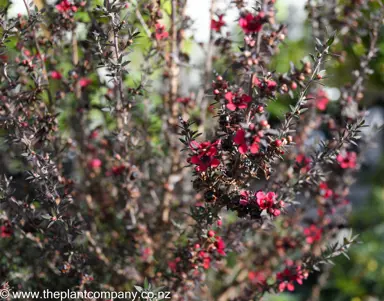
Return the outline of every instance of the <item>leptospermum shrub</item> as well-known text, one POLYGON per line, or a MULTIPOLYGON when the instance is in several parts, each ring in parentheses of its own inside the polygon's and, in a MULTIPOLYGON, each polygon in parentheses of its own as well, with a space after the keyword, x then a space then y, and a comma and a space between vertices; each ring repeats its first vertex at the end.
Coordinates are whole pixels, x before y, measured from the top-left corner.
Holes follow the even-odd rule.
POLYGON ((195 43, 204 50, 205 60, 201 66, 190 63, 190 45, 194 43, 193 20, 186 15, 186 0, 150 1, 64 1, 24 3, 27 13, 13 18, 8 16, 10 2, 1 8, 0 61, 1 186, 0 191, 1 256, 0 281, 16 290, 96 290, 127 291, 144 284, 172 292, 172 300, 260 300, 264 295, 296 290, 314 271, 320 271, 356 242, 356 236, 342 236, 339 231, 347 226, 349 188, 360 167, 363 151, 370 140, 359 132, 365 126, 363 104, 365 82, 372 72, 369 66, 374 59, 383 17, 383 8, 379 1, 307 1, 313 51, 298 64, 289 64, 283 74, 274 71, 273 66, 283 48, 288 28, 276 22, 275 0, 256 1, 251 8, 240 0, 232 1, 229 8, 238 10, 238 19, 232 20, 211 1, 209 42, 205 45, 195 43), (332 101, 323 85, 332 85, 332 75, 324 70, 336 64, 344 66, 349 81, 337 86, 342 93, 337 101, 332 101), (350 66, 347 49, 357 42, 366 46, 356 66, 350 66), (270 117, 269 106, 283 99, 292 103, 279 119, 270 117), (197 69, 201 74, 201 81, 197 87, 190 84, 187 72, 197 69), (324 138, 315 140, 313 133, 320 130, 325 133, 324 138))

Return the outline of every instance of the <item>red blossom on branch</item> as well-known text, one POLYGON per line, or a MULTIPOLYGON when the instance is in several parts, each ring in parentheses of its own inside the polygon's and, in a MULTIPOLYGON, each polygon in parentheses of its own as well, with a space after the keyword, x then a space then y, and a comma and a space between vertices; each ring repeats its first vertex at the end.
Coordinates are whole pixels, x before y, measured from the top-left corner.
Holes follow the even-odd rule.
POLYGON ((234 143, 239 146, 238 147, 239 153, 244 154, 246 154, 249 149, 251 153, 254 154, 258 153, 259 149, 259 147, 260 137, 256 135, 256 136, 250 138, 250 143, 249 147, 248 145, 246 137, 246 133, 244 129, 239 129, 236 133, 233 139, 234 143))
POLYGON ((317 94, 315 98, 315 104, 317 109, 321 111, 325 111, 327 108, 329 101, 328 95, 327 94, 324 90, 320 89, 317 94))
POLYGON ((265 13, 263 12, 258 13, 260 14, 255 15, 251 13, 247 13, 239 19, 239 24, 240 26, 246 34, 260 32, 265 21, 265 13))
POLYGON ((250 282, 258 286, 266 286, 267 284, 267 276, 265 272, 261 271, 252 271, 248 272, 248 278, 250 282))
POLYGON ((253 84, 259 88, 261 92, 263 92, 267 94, 272 94, 277 88, 277 83, 273 80, 269 79, 265 79, 261 80, 259 78, 255 77, 253 80, 253 84))
POLYGON ((65 13, 69 11, 76 12, 77 10, 77 9, 76 5, 72 4, 71 2, 67 0, 63 0, 58 4, 56 5, 56 9, 60 12, 65 13))
POLYGON ((333 196, 333 192, 332 189, 329 188, 327 183, 325 182, 321 182, 319 185, 319 189, 320 195, 327 199, 332 197, 333 196))
POLYGON ((199 143, 193 140, 190 145, 192 150, 193 150, 197 153, 189 158, 189 162, 193 164, 197 165, 196 171, 200 172, 204 172, 209 168, 215 168, 220 165, 220 160, 216 158, 217 154, 217 147, 220 141, 216 141, 213 143, 209 142, 205 142, 199 143))
POLYGON ((156 40, 160 41, 161 40, 165 39, 169 37, 169 33, 165 30, 165 26, 163 24, 157 23, 155 25, 155 36, 156 40))
POLYGON ((249 201, 249 192, 245 190, 244 190, 240 192, 240 204, 244 206, 248 205, 249 201))
POLYGON ((50 75, 52 79, 59 80, 63 79, 62 78, 62 76, 60 72, 55 70, 53 71, 52 71, 50 75))
POLYGON ((226 23, 223 20, 224 16, 223 14, 218 16, 218 20, 216 20, 212 19, 211 22, 211 30, 213 30, 217 32, 220 32, 221 28, 221 27, 225 26, 226 23))
POLYGON ((357 163, 357 154, 354 152, 345 152, 344 154, 340 154, 337 156, 337 160, 339 164, 342 169, 352 169, 356 167, 357 163))
POLYGON ((299 285, 303 285, 303 279, 307 278, 306 277, 301 268, 301 266, 295 266, 286 268, 281 272, 277 273, 277 279, 279 283, 278 287, 280 292, 282 292, 286 290, 290 291, 294 291, 295 288, 294 285, 295 280, 299 285))
POLYGON ((272 208, 276 200, 276 196, 274 192, 269 192, 266 194, 262 191, 258 191, 256 194, 256 201, 260 208, 261 209, 263 210, 272 208))
POLYGON ((89 86, 92 82, 92 80, 84 77, 79 80, 79 84, 81 88, 85 88, 89 86))
POLYGON ((99 169, 102 165, 102 161, 100 159, 96 158, 93 159, 88 162, 88 167, 93 170, 99 169))
POLYGON ((12 236, 13 231, 9 222, 5 222, 0 228, 0 237, 3 238, 8 238, 12 236))
POLYGON ((322 234, 322 229, 317 227, 315 224, 312 224, 312 225, 304 229, 304 235, 306 236, 306 240, 308 244, 313 244, 313 243, 321 240, 322 234))
POLYGON ((298 154, 296 157, 296 161, 301 168, 300 172, 308 172, 310 169, 311 158, 307 157, 303 154, 298 154))
POLYGON ((226 256, 225 249, 226 246, 224 241, 221 237, 217 236, 214 238, 216 239, 215 243, 216 251, 219 255, 226 256))
POLYGON ((251 102, 252 98, 246 94, 242 94, 241 97, 239 94, 231 92, 227 92, 225 95, 225 98, 228 102, 226 107, 231 111, 235 111, 237 109, 245 109, 247 108, 249 103, 251 102))

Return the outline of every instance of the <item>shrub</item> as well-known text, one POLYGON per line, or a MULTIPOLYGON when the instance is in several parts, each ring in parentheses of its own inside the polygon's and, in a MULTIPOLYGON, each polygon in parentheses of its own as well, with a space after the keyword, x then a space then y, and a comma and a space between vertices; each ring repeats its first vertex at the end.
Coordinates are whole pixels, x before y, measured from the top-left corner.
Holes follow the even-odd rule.
POLYGON ((371 138, 361 135, 360 129, 365 126, 363 104, 365 81, 373 73, 369 66, 376 54, 384 8, 377 1, 309 1, 307 6, 315 48, 313 53, 281 74, 273 70, 273 61, 278 59, 288 28, 276 22, 275 0, 263 1, 251 10, 240 0, 230 4, 239 11, 236 33, 241 32, 244 40, 236 41, 227 34, 230 25, 226 13, 215 9, 215 0, 211 4, 210 36, 203 66, 191 64, 189 46, 194 40, 189 31, 193 23, 186 13, 186 1, 104 1, 104 5, 91 1, 72 1, 64 0, 52 5, 37 1, 36 5, 25 2, 28 15, 8 16, 9 3, 2 7, 0 41, 0 106, 2 179, 0 187, 1 259, 0 276, 13 287, 24 290, 100 290, 123 291, 145 283, 144 288, 165 286, 171 292, 173 300, 258 300, 266 293, 293 291, 314 271, 318 271, 334 257, 345 253, 358 236, 340 237, 340 229, 347 226, 346 220, 350 207, 348 200, 349 189, 360 166, 363 150, 371 138), (332 101, 323 85, 329 81, 325 68, 336 62, 352 75, 347 83, 337 83, 342 93, 337 101, 332 101), (353 72, 344 50, 357 40, 367 46, 353 72), (290 108, 279 120, 270 113, 270 105, 280 101, 290 102, 290 108), (201 86, 195 87, 188 82, 186 73, 195 68, 202 70, 201 86), (321 140, 313 138, 320 128, 326 134, 321 140))

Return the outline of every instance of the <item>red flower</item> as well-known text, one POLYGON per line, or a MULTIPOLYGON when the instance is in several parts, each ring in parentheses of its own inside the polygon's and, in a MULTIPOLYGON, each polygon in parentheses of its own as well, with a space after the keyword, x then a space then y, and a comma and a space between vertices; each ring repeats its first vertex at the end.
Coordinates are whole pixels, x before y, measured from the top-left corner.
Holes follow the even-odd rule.
POLYGON ((89 139, 93 139, 92 140, 97 138, 99 135, 99 134, 97 130, 94 130, 90 133, 89 138, 89 139))
POLYGON ((175 260, 168 262, 168 266, 173 273, 176 273, 178 264, 181 260, 181 259, 182 258, 178 257, 176 258, 175 259, 175 260))
POLYGON ((62 78, 62 76, 60 72, 59 71, 55 71, 55 70, 51 72, 51 78, 57 80, 61 80, 62 78))
POLYGON ((233 140, 235 144, 239 145, 238 146, 238 149, 241 154, 245 154, 248 150, 248 147, 246 143, 245 136, 245 130, 243 129, 241 129, 237 131, 235 136, 233 140))
POLYGON ((306 237, 306 239, 307 243, 312 244, 315 242, 320 240, 322 236, 322 229, 317 227, 317 226, 313 224, 309 227, 304 229, 304 234, 306 237))
POLYGON ((102 161, 100 159, 96 158, 93 159, 88 162, 88 164, 89 168, 94 170, 100 168, 102 164, 102 161))
POLYGON ((255 271, 257 272, 250 271, 248 274, 248 278, 250 282, 256 285, 259 285, 264 286, 267 284, 266 279, 267 281, 267 277, 265 273, 266 272, 260 271, 262 272, 255 271))
POLYGON ((5 222, 5 224, 0 227, 0 237, 3 238, 8 238, 12 236, 13 231, 9 222, 5 222))
POLYGON ((333 192, 328 186, 326 182, 321 182, 319 185, 320 195, 327 199, 333 196, 333 192))
POLYGON ((236 94, 231 92, 227 92, 225 95, 225 99, 228 101, 227 108, 232 111, 234 111, 237 109, 245 109, 248 107, 248 103, 251 102, 252 98, 246 94, 241 94, 243 95, 239 96, 236 94))
POLYGON ((205 269, 209 269, 211 261, 210 257, 208 256, 210 255, 203 251, 200 251, 198 255, 201 260, 202 260, 203 264, 203 268, 205 269))
POLYGON ((209 269, 211 260, 210 257, 205 257, 203 260, 203 268, 205 269, 209 269))
POLYGON ((300 171, 303 172, 308 172, 310 169, 311 158, 307 157, 303 154, 298 154, 296 158, 296 162, 302 167, 300 171))
POLYGON ((175 100, 179 103, 183 103, 181 104, 187 105, 191 100, 191 98, 189 97, 180 97, 175 100))
POLYGON ((351 168, 355 168, 356 166, 357 154, 354 152, 346 152, 344 155, 340 154, 337 156, 337 160, 341 167, 341 168, 346 169, 351 168))
POLYGON ((189 160, 190 163, 197 165, 196 170, 196 171, 201 172, 202 172, 206 171, 209 167, 214 168, 216 168, 220 163, 220 161, 215 157, 217 154, 217 146, 220 141, 219 140, 213 143, 209 142, 203 142, 199 144, 199 143, 195 141, 191 142, 191 148, 195 151, 197 151, 197 154, 193 155, 189 160))
POLYGON ((111 172, 116 176, 122 174, 124 171, 126 167, 124 165, 120 165, 118 166, 114 166, 111 168, 111 172))
POLYGON ((223 256, 226 256, 225 249, 226 246, 225 243, 221 237, 217 236, 214 238, 216 239, 215 244, 216 249, 217 253, 223 256))
POLYGON ((277 84, 275 81, 271 80, 260 80, 259 78, 255 77, 253 80, 253 84, 259 88, 262 92, 268 93, 270 94, 277 89, 277 84))
POLYGON ((317 109, 321 111, 325 111, 329 102, 329 99, 327 93, 323 90, 319 90, 315 99, 316 103, 316 105, 317 109))
POLYGON ((245 190, 244 190, 240 192, 240 204, 245 206, 248 205, 249 201, 249 192, 245 190))
POLYGON ((219 20, 217 21, 213 19, 211 21, 211 30, 213 30, 217 32, 220 32, 222 26, 225 26, 226 23, 223 20, 224 15, 217 16, 219 17, 219 20))
POLYGON ((168 32, 165 31, 165 26, 163 24, 157 23, 155 25, 156 30, 155 31, 155 36, 156 40, 160 41, 161 40, 168 38, 169 35, 168 32))
POLYGON ((256 194, 256 201, 260 208, 260 209, 264 210, 265 209, 270 209, 273 207, 276 197, 275 193, 273 192, 269 192, 266 194, 262 191, 258 191, 256 194))
POLYGON ((303 281, 302 281, 305 277, 302 271, 300 266, 299 266, 291 268, 287 268, 282 272, 277 273, 277 279, 280 283, 278 287, 279 287, 279 291, 282 292, 287 289, 290 291, 294 291, 295 287, 294 286, 294 282, 295 280, 298 284, 302 285, 303 281))
POLYGON ((239 129, 236 133, 235 137, 233 139, 234 143, 239 146, 238 147, 239 153, 243 154, 247 153, 248 149, 249 149, 252 154, 256 154, 259 150, 259 146, 260 138, 257 136, 253 137, 251 142, 252 142, 250 146, 248 146, 246 139, 246 133, 244 129, 239 129))
POLYGON ((261 12, 257 15, 253 15, 252 13, 248 13, 240 18, 239 23, 240 26, 246 34, 251 33, 260 32, 262 28, 264 21, 265 13, 261 12))
POLYGON ((68 0, 64 0, 62 1, 56 5, 56 9, 60 12, 67 12, 71 10, 71 11, 75 12, 77 11, 77 7, 69 2, 68 0))
POLYGON ((81 88, 84 88, 88 86, 92 83, 92 80, 83 77, 83 79, 82 77, 79 81, 79 84, 81 88))

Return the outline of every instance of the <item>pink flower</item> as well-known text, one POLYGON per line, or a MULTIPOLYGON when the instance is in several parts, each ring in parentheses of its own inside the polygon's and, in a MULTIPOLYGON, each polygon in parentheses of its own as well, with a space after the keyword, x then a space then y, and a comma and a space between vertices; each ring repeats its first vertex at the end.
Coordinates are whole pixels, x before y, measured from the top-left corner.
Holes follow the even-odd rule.
POLYGON ((271 80, 260 80, 259 78, 255 77, 253 80, 253 84, 259 88, 260 90, 261 91, 270 94, 277 89, 277 84, 275 81, 271 80))
POLYGON ((83 78, 85 77, 81 78, 79 81, 79 84, 81 88, 85 88, 91 84, 92 82, 92 80, 87 78, 83 78))
POLYGON ((296 157, 296 161, 301 168, 300 172, 308 172, 310 169, 311 158, 307 157, 303 154, 298 154, 296 157))
POLYGON ((217 21, 213 19, 211 21, 211 30, 213 30, 217 32, 220 32, 222 26, 225 26, 226 23, 223 20, 224 15, 217 16, 219 17, 219 20, 217 21))
POLYGON ((60 3, 56 5, 56 9, 60 12, 64 12, 65 13, 69 11, 77 12, 77 7, 67 0, 64 0, 60 2, 60 3))
POLYGON ((58 71, 55 70, 51 72, 51 78, 57 80, 61 80, 62 78, 62 77, 61 73, 58 71))
POLYGON ((197 153, 191 157, 190 156, 189 162, 193 164, 197 165, 196 171, 201 172, 206 171, 209 167, 214 168, 220 165, 220 161, 216 158, 217 152, 217 146, 220 142, 219 140, 213 143, 209 142, 205 142, 199 143, 195 141, 191 141, 191 146, 192 150, 196 151, 197 153))
POLYGON ((258 191, 256 194, 256 201, 260 208, 260 209, 264 210, 265 209, 271 209, 273 206, 275 202, 276 198, 276 196, 274 192, 269 192, 266 194, 262 191, 258 191))
POLYGON ((326 182, 321 182, 319 185, 319 187, 320 195, 327 199, 333 196, 333 192, 332 189, 329 188, 326 182))
POLYGON ((355 152, 347 152, 343 155, 344 154, 340 154, 337 156, 337 160, 340 165, 340 166, 342 169, 346 169, 351 168, 351 169, 356 167, 357 155, 355 152))
POLYGON ((155 36, 156 40, 160 41, 161 40, 168 38, 169 34, 169 33, 165 31, 165 26, 163 24, 157 23, 155 25, 155 36))
POLYGON ((329 99, 327 93, 323 90, 319 90, 316 96, 315 101, 316 101, 316 105, 317 109, 321 111, 325 111, 329 102, 329 99))
POLYGON ((248 103, 251 102, 252 98, 246 94, 243 94, 240 96, 235 93, 229 92, 228 91, 225 95, 225 99, 228 101, 227 108, 232 111, 234 111, 237 109, 245 109, 248 107, 248 103))
POLYGON ((203 260, 203 268, 205 269, 209 269, 211 261, 210 257, 205 257, 203 260))
POLYGON ((267 277, 265 273, 266 272, 260 271, 255 271, 257 272, 250 271, 248 274, 248 278, 250 282, 256 285, 259 285, 264 286, 267 284, 266 279, 267 281, 267 277))
POLYGON ((151 248, 148 247, 144 248, 144 249, 141 255, 141 259, 146 262, 153 254, 153 250, 151 248))
POLYGON ((277 273, 277 278, 278 282, 280 282, 278 287, 280 292, 282 292, 287 289, 289 291, 294 291, 295 287, 294 286, 294 282, 295 280, 298 284, 302 285, 303 281, 302 280, 306 278, 302 271, 300 266, 299 266, 291 268, 287 268, 282 272, 277 273))
POLYGON ((210 255, 203 251, 200 251, 198 254, 199 258, 202 260, 203 264, 203 268, 205 269, 209 269, 211 261, 210 257, 208 256, 210 255))
POLYGON ((248 205, 249 201, 249 192, 245 190, 244 190, 240 192, 240 201, 239 201, 241 205, 245 206, 248 205))
POLYGON ((100 159, 96 158, 93 159, 88 162, 88 164, 89 168, 94 170, 100 168, 102 165, 102 161, 100 159))
POLYGON ((260 32, 262 28, 262 26, 264 22, 265 14, 262 12, 258 13, 260 14, 254 15, 252 13, 248 13, 244 16, 242 16, 239 20, 239 24, 240 26, 246 34, 251 33, 260 32))
POLYGON ((306 236, 306 240, 308 244, 312 244, 315 242, 320 240, 322 236, 322 229, 317 227, 317 226, 313 224, 307 228, 304 229, 304 235, 306 236))

